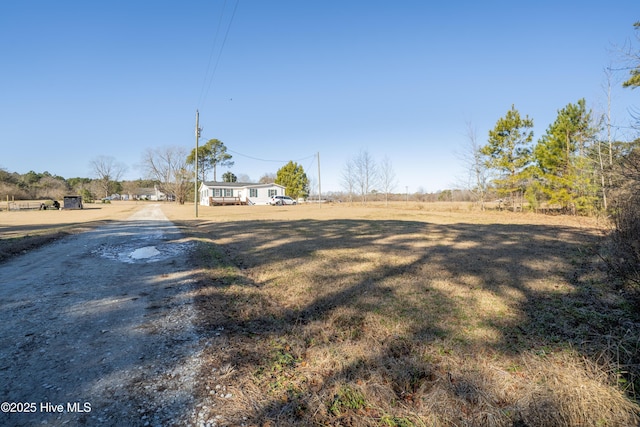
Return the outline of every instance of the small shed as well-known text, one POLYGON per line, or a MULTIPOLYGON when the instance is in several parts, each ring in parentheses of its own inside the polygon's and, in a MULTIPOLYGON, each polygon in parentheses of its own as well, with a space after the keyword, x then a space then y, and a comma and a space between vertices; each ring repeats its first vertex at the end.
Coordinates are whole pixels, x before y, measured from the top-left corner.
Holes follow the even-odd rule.
POLYGON ((82 201, 82 197, 80 196, 64 196, 63 199, 63 209, 83 209, 82 201))

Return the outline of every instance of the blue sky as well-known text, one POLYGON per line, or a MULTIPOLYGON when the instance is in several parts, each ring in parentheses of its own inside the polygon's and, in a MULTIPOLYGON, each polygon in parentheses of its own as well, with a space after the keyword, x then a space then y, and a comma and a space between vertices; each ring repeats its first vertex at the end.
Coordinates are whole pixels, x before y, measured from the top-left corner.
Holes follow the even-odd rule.
MULTIPOLYGON (((194 145, 195 109, 199 109, 203 141, 213 137, 223 141, 235 157, 231 172, 256 180, 266 173, 273 173, 290 159, 299 162, 317 183, 316 153, 320 153, 322 191, 340 190, 340 176, 346 162, 365 149, 378 161, 388 156, 397 175, 397 191, 435 191, 455 186, 466 175, 457 154, 465 150, 467 123, 476 129, 479 142, 486 141, 487 133, 512 105, 535 120, 535 139, 541 137, 560 109, 584 97, 595 113, 605 111, 604 67, 621 65, 615 50, 631 40, 638 47, 632 24, 640 19, 638 0, 515 2, 511 1, 459 2, 324 0, 246 0, 208 1, 42 1, 25 0, 0 2, 0 167, 12 172, 45 171, 66 177, 92 176, 90 161, 99 156, 112 156, 128 166, 127 179, 144 177, 139 165, 146 148, 180 145, 191 149, 194 145)), ((612 109, 618 139, 636 136, 628 128, 630 107, 640 108, 639 91, 620 88, 623 72, 616 76, 612 109)))

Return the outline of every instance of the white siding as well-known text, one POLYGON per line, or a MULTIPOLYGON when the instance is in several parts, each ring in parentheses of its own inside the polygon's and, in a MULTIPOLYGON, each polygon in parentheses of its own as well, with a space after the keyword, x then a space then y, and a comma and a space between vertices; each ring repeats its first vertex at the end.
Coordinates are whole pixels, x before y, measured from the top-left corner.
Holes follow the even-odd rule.
POLYGON ((284 188, 275 184, 271 185, 257 184, 254 185, 250 184, 240 187, 235 187, 208 185, 202 184, 200 190, 200 204, 208 206, 210 197, 218 198, 219 197, 239 197, 241 201, 261 205, 268 204, 270 197, 270 193, 277 195, 284 195, 284 188), (228 196, 230 191, 233 196, 228 196))

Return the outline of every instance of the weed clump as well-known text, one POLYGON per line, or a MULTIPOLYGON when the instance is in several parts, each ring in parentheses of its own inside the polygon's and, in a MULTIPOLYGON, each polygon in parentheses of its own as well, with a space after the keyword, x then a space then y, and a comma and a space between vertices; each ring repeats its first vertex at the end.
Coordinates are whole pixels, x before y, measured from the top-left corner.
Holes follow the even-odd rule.
POLYGON ((339 390, 329 405, 329 412, 336 416, 341 416, 346 411, 351 410, 355 411, 364 409, 368 407, 364 394, 348 385, 344 385, 339 390))

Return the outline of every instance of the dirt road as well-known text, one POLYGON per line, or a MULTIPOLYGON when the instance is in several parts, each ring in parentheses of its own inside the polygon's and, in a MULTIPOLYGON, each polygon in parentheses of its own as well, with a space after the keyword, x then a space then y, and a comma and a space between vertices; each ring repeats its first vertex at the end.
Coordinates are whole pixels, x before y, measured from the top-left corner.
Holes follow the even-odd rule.
POLYGON ((127 220, 69 237, 11 260, 0 265, 0 399, 2 406, 0 425, 129 425, 133 426, 186 424, 193 416, 195 405, 192 389, 198 369, 199 342, 191 322, 194 315, 191 300, 192 277, 186 261, 190 245, 156 205, 144 207, 127 220))

